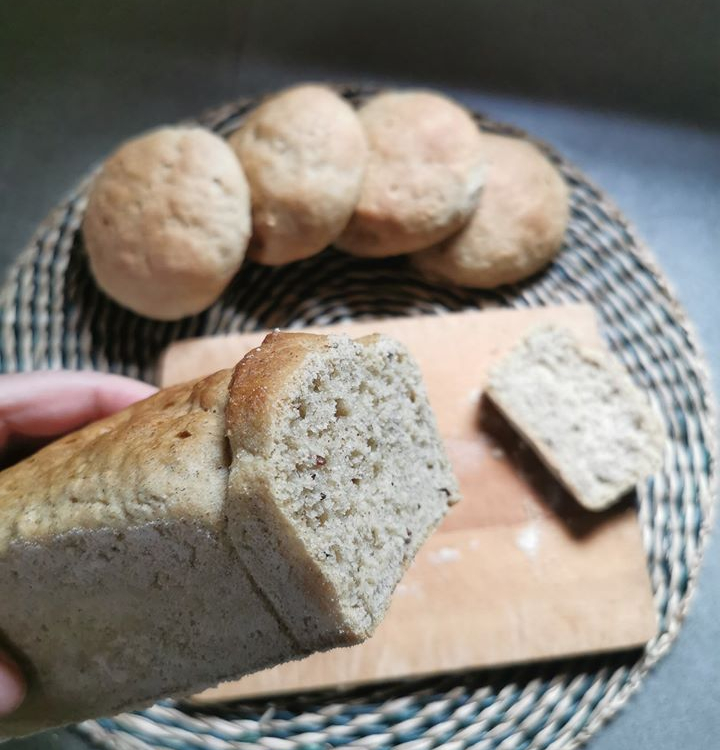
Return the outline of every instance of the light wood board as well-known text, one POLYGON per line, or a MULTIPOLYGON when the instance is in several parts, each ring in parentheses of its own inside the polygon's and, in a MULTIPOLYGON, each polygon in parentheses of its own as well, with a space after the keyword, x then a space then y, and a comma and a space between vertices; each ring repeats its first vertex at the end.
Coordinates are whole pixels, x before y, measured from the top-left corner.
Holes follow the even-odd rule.
MULTIPOLYGON (((404 341, 422 368, 431 403, 465 497, 420 551, 395 593, 388 614, 373 637, 359 646, 315 655, 226 684, 202 694, 199 700, 217 700, 339 685, 638 647, 648 641, 656 632, 656 618, 638 522, 631 502, 599 515, 582 509, 554 482, 486 404, 480 400, 487 369, 533 325, 546 321, 562 322, 589 343, 602 345, 591 306, 574 305, 526 310, 494 310, 346 324, 320 329, 357 336, 378 331, 404 341)), ((263 333, 184 341, 172 345, 161 360, 161 383, 167 385, 203 375, 233 364, 262 340, 263 333)))

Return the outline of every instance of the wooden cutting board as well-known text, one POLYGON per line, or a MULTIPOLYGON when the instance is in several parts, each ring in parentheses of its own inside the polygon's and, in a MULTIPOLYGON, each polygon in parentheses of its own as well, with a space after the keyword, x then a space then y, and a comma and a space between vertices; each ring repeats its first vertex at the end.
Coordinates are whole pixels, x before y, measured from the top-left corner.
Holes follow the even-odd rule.
MULTIPOLYGON (((638 647, 647 642, 656 632, 657 623, 640 531, 631 501, 598 515, 583 510, 561 489, 480 396, 488 368, 512 346, 530 326, 545 321, 562 322, 589 343, 602 345, 592 307, 581 305, 521 310, 504 309, 346 324, 320 329, 357 336, 372 332, 386 333, 405 343, 421 367, 432 404, 464 497, 424 546, 396 590, 388 614, 373 637, 359 646, 329 652, 267 670, 203 693, 198 700, 218 700, 379 680, 638 647)), ((168 349, 161 361, 161 383, 166 386, 230 366, 263 340, 263 332, 178 342, 168 349)))

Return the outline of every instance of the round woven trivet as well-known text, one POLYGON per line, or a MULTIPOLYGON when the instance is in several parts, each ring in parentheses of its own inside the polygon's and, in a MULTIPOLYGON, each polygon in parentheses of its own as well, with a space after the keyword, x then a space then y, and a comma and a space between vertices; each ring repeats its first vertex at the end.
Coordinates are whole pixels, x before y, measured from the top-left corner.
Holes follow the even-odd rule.
MULTIPOLYGON (((322 750, 336 746, 414 750, 573 748, 586 740, 627 701, 651 666, 669 650, 686 612, 711 520, 714 491, 714 413, 706 369, 691 327, 649 252, 642 247, 614 205, 575 168, 547 146, 538 143, 555 162, 571 187, 572 216, 563 251, 551 268, 527 282, 488 293, 437 286, 420 279, 403 259, 364 261, 329 250, 315 258, 278 269, 247 264, 217 304, 203 314, 171 324, 143 319, 113 304, 97 290, 89 274, 78 230, 86 201, 87 179, 48 219, 13 268, 0 297, 0 369, 10 371, 67 367, 119 372, 153 381, 159 352, 173 340, 197 335, 330 323, 350 318, 390 316, 501 305, 520 307, 575 301, 590 301, 599 313, 606 341, 663 413, 668 435, 664 471, 639 488, 637 502, 659 621, 659 632, 643 651, 503 670, 472 672, 342 692, 330 692, 221 706, 193 706, 167 701, 143 711, 78 725, 77 730, 99 746, 121 750, 155 748, 266 748, 270 750, 322 750)), ((248 100, 226 106, 199 120, 222 134, 229 134, 256 103, 248 100)), ((482 129, 522 136, 519 131, 476 116, 482 129)), ((356 104, 371 92, 344 86, 340 92, 356 104)))

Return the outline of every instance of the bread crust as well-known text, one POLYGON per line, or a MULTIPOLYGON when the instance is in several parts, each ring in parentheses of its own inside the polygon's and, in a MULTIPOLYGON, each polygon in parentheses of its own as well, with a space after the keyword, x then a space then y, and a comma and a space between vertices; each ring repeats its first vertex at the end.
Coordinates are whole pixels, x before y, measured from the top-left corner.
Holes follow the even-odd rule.
POLYGON ((166 389, 114 415, 84 427, 50 444, 32 456, 0 473, 0 553, 6 551, 10 541, 34 543, 78 529, 120 528, 161 518, 171 520, 203 519, 218 523, 221 516, 229 457, 225 448, 225 409, 232 370, 224 370, 206 378, 166 389))
POLYGON ((437 243, 459 229, 469 218, 476 207, 483 181, 484 167, 480 147, 480 132, 472 118, 462 107, 443 96, 427 91, 386 92, 374 97, 357 112, 365 130, 369 147, 369 158, 359 202, 348 225, 335 244, 350 253, 365 257, 381 257, 413 252, 437 243))
POLYGON ((560 173, 534 145, 520 139, 490 134, 482 134, 480 150, 487 163, 486 181, 478 206, 468 224, 457 233, 436 246, 413 255, 410 261, 429 278, 468 287, 489 288, 519 281, 537 272, 551 261, 560 250, 569 218, 569 190, 560 173))
POLYGON ((364 133, 354 109, 331 89, 320 85, 301 85, 285 90, 263 101, 247 118, 229 140, 245 170, 252 193, 253 239, 248 254, 249 258, 262 264, 277 265, 293 262, 320 252, 339 235, 349 220, 359 198, 367 160, 367 145, 364 133))
POLYGON ((83 223, 83 236, 92 272, 100 288, 115 301, 139 314, 161 320, 175 320, 204 310, 218 298, 239 268, 244 258, 251 230, 249 188, 243 171, 232 150, 222 138, 207 130, 197 127, 159 128, 124 143, 106 161, 92 184, 83 223))
POLYGON ((260 346, 248 353, 236 366, 229 384, 229 395, 227 409, 227 420, 228 435, 234 453, 241 451, 257 455, 268 449, 272 441, 271 423, 278 403, 278 396, 284 392, 293 376, 310 353, 321 350, 327 346, 327 337, 310 334, 277 332, 269 333, 260 346))

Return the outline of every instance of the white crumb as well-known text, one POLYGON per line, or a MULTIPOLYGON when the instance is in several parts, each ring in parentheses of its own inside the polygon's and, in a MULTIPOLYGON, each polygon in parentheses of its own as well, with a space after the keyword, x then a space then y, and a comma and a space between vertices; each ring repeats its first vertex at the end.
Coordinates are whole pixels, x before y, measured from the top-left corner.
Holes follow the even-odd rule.
POLYGON ((530 558, 534 558, 537 554, 540 538, 540 529, 537 521, 531 521, 518 532, 516 539, 516 545, 530 558))
POLYGON ((457 561, 460 557, 460 553, 457 549, 449 547, 444 547, 430 554, 431 561, 435 564, 440 564, 457 561))
POLYGON ((501 448, 497 447, 493 447, 490 452, 492 457, 497 460, 499 460, 505 457, 505 453, 501 448))
POLYGON ((469 543, 469 549, 474 550, 478 549, 480 546, 479 540, 475 539, 471 539, 469 543))

